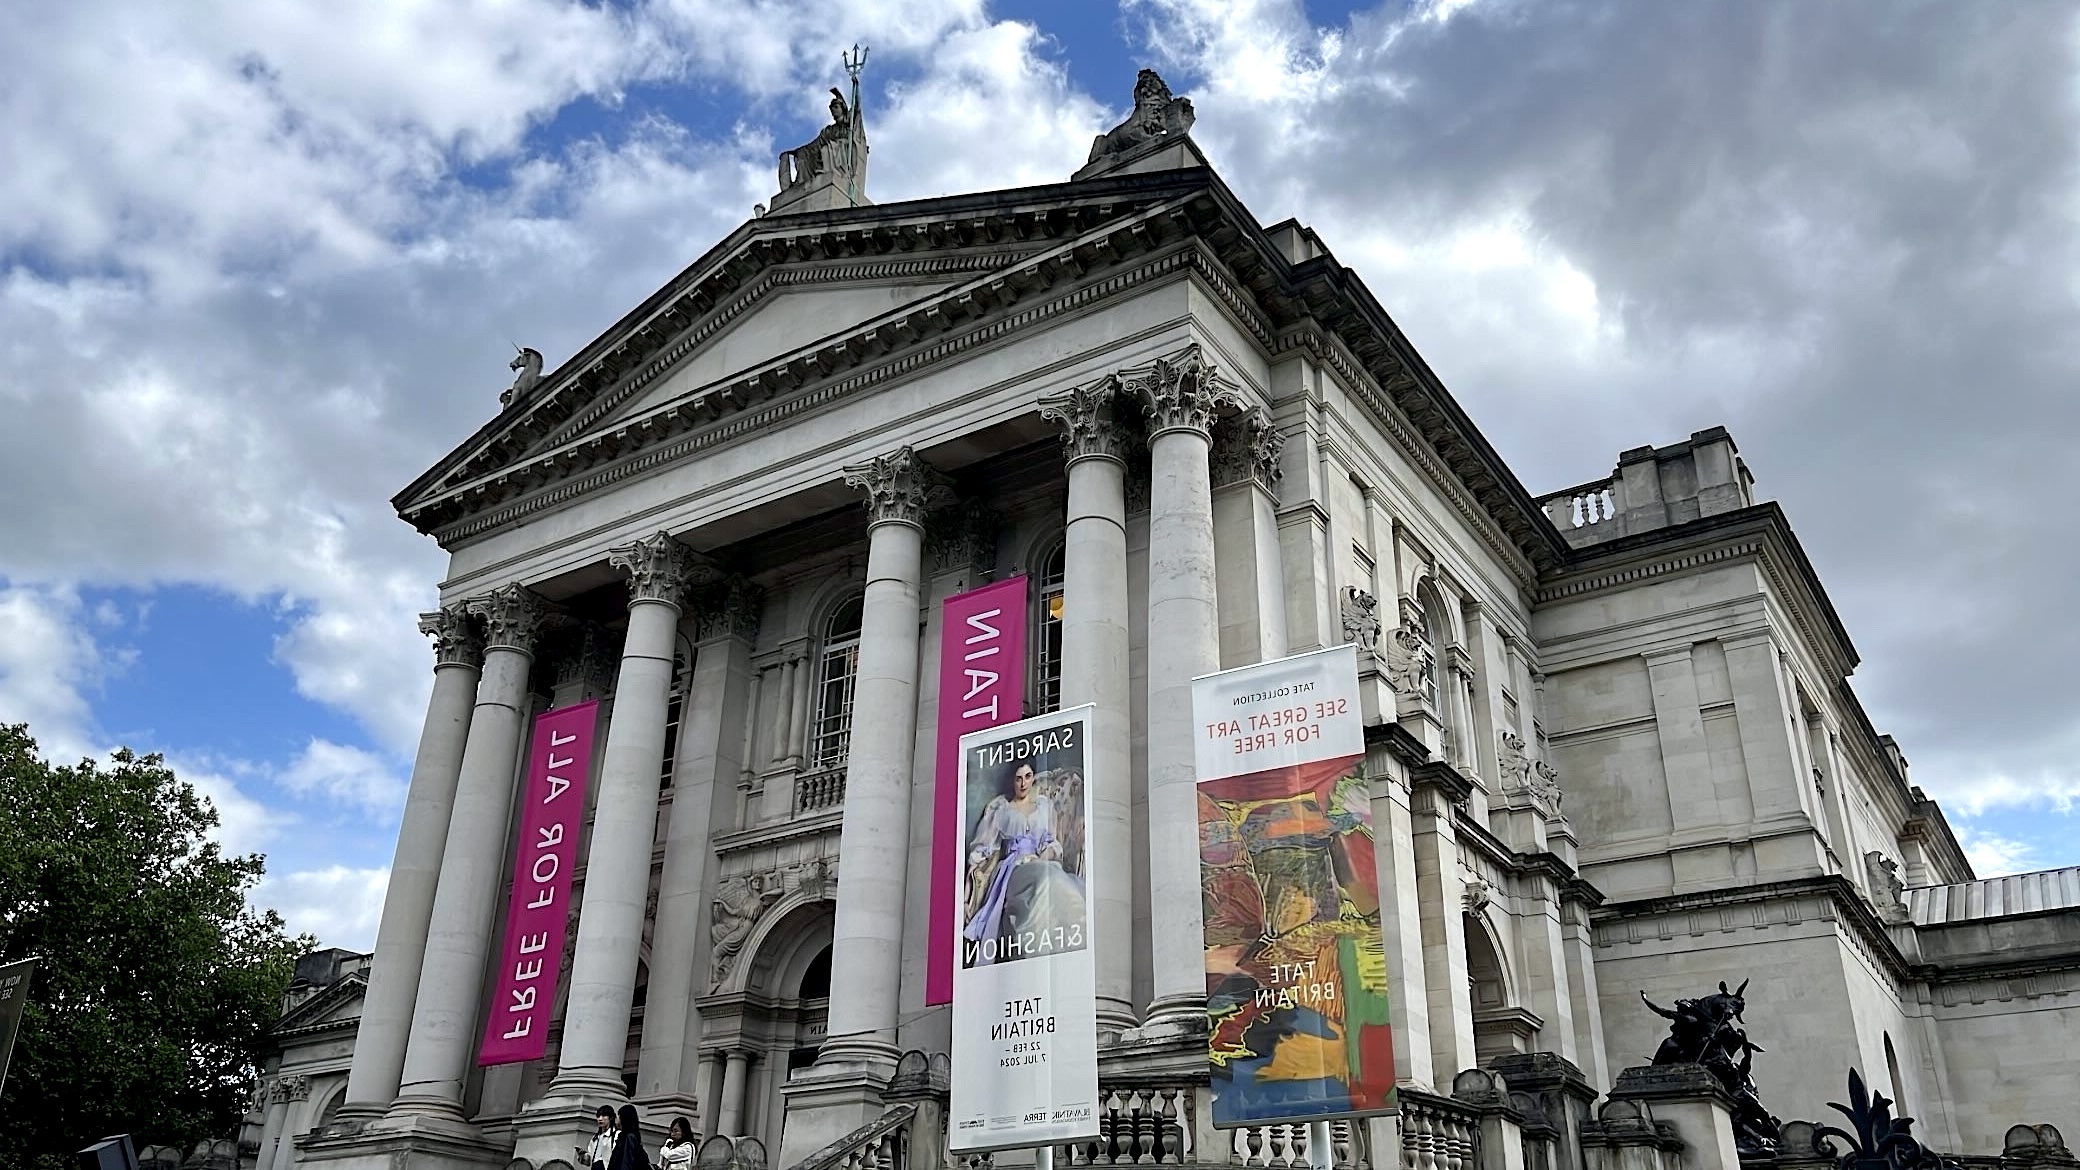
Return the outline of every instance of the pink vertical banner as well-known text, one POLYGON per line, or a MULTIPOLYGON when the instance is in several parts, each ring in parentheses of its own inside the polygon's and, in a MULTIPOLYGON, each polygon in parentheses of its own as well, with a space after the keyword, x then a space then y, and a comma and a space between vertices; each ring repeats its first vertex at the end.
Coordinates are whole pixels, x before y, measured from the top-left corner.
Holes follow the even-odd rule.
POLYGON ((543 1055, 559 980, 577 847, 583 819, 597 723, 597 700, 543 712, 537 718, 529 747, 505 937, 478 1059, 480 1067, 539 1059, 543 1055))
POLYGON ((935 795, 926 1005, 948 1004, 953 1000, 953 945, 960 874, 957 858, 961 848, 962 828, 958 823, 961 735, 1022 719, 1027 636, 1027 576, 1018 576, 947 598, 943 604, 936 735, 935 795))

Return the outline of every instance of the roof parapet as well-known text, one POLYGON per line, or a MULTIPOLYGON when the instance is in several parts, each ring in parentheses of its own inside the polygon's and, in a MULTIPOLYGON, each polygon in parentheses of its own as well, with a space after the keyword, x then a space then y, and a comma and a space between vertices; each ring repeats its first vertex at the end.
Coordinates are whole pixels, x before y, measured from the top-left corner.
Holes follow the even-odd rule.
POLYGON ((1688 440, 1664 447, 1641 446, 1623 452, 1611 477, 1540 497, 1536 502, 1572 549, 1748 508, 1754 501, 1753 479, 1728 431, 1722 426, 1694 432, 1688 440))

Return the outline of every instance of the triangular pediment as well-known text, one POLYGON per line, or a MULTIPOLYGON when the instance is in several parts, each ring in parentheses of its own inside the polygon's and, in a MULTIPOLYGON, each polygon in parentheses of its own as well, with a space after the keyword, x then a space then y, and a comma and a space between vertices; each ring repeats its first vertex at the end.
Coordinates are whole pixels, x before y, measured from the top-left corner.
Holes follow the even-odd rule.
POLYGON ((355 1022, 360 1018, 367 985, 365 973, 356 972, 342 978, 293 1007, 276 1022, 272 1030, 278 1034, 355 1022))
POLYGON ((621 420, 689 396, 697 390, 852 329, 911 304, 924 301, 958 283, 958 276, 946 273, 908 278, 861 279, 844 274, 799 269, 773 272, 756 301, 678 361, 670 371, 584 427, 560 438, 566 440, 612 426, 621 420))
POLYGON ((1206 191, 1207 172, 1192 171, 762 218, 744 225, 577 355, 552 372, 392 501, 403 516, 427 532, 497 495, 548 481, 625 450, 619 431, 682 402, 690 409, 665 424, 667 431, 714 420, 814 380, 972 323, 1029 295, 1080 280, 1088 271, 1145 249, 1161 232, 1144 222, 1158 209, 1206 191))

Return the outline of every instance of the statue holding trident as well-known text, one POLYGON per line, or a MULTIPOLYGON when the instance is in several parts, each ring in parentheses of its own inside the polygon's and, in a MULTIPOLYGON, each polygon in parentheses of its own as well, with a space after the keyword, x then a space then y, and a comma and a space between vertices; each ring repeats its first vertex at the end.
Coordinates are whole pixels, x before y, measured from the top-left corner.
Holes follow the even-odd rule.
POLYGON ((861 110, 860 75, 867 59, 867 48, 857 45, 840 57, 850 81, 850 102, 835 86, 831 90, 831 124, 823 128, 810 142, 779 155, 777 173, 780 190, 771 203, 771 212, 823 210, 867 204, 865 181, 868 148, 861 110))

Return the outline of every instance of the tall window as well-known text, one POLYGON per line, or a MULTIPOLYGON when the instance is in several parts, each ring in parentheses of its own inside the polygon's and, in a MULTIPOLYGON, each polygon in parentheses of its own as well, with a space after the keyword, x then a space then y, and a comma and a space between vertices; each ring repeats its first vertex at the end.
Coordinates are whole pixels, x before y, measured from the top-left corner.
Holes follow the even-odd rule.
POLYGON ((1034 581, 1034 679, 1035 715, 1057 711, 1061 705, 1061 659, 1064 604, 1065 546, 1058 542, 1042 560, 1034 581))
POLYGON ((811 765, 818 767, 841 767, 848 755, 863 612, 863 598, 856 596, 837 607, 826 624, 817 677, 817 704, 811 744, 811 765))

